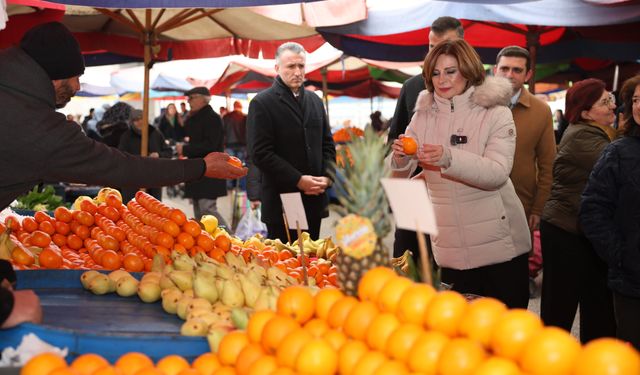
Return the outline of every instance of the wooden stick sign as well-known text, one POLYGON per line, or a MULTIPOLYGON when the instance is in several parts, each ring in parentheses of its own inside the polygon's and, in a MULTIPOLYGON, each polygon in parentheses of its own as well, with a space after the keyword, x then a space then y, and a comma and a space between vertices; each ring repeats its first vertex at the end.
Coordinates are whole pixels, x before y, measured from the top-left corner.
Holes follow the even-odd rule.
POLYGON ((298 240, 298 244, 300 251, 300 259, 303 275, 303 281, 304 285, 308 285, 308 276, 306 254, 305 256, 303 242, 301 238, 302 230, 305 229, 309 229, 305 211, 300 192, 296 192, 294 193, 290 193, 280 194, 282 203, 284 220, 289 243, 291 243, 289 229, 295 229, 297 232, 298 240))
POLYGON ((415 231, 417 235, 418 242, 421 259, 423 281, 432 286, 432 275, 431 268, 424 237, 425 233, 436 235, 438 232, 434 210, 427 191, 424 181, 420 180, 411 180, 391 178, 383 178, 381 182, 388 198, 395 220, 397 228, 415 231))

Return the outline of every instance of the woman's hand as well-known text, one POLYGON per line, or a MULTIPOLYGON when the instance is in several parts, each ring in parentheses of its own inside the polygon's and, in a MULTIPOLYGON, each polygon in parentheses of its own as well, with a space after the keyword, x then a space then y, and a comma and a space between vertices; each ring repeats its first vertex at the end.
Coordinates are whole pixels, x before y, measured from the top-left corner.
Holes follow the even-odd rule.
POLYGON ((404 152, 404 148, 402 140, 405 136, 404 134, 400 134, 398 138, 394 140, 391 146, 391 148, 393 152, 393 158, 397 163, 397 161, 401 160, 407 156, 404 152))
POLYGON ((443 145, 438 145, 424 144, 418 148, 418 152, 416 153, 419 164, 423 167, 427 165, 432 165, 438 166, 443 156, 444 150, 443 145))

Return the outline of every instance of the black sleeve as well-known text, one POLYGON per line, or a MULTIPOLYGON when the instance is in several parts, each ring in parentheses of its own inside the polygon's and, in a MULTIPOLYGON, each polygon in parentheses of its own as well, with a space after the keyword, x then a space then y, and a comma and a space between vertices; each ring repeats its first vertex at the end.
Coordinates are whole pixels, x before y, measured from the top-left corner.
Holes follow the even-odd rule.
POLYGON ((620 175, 619 158, 614 145, 610 145, 605 150, 593 169, 581 198, 581 203, 579 216, 580 224, 585 235, 589 240, 600 257, 604 259, 609 265, 618 266, 621 260, 621 253, 624 243, 623 237, 614 219, 618 209, 617 205, 618 201, 619 183, 618 179, 620 175))
POLYGON ((43 180, 91 184, 105 186, 136 187, 152 187, 172 185, 182 182, 197 180, 203 176, 205 169, 205 163, 203 159, 172 160, 143 157, 122 152, 116 149, 95 141, 85 136, 77 126, 75 130, 68 126, 57 126, 55 136, 56 142, 44 143, 48 149, 33 153, 34 160, 29 161, 29 165, 41 167, 35 171, 43 180), (47 160, 46 164, 41 162, 47 160))
POLYGON ((14 305, 14 297, 12 292, 4 287, 0 286, 0 325, 4 324, 4 323, 10 315, 13 309, 14 305))
POLYGON ((9 283, 14 284, 16 283, 16 274, 11 264, 8 260, 0 259, 0 282, 3 280, 7 280, 9 283))
POLYGON ((208 118, 211 122, 203 125, 204 135, 202 139, 196 140, 190 140, 189 143, 184 146, 183 150, 183 154, 190 158, 199 157, 203 157, 211 152, 218 151, 223 151, 218 147, 222 145, 224 136, 221 117, 214 112, 212 117, 208 118))
POLYGON ((400 134, 403 134, 409 122, 409 114, 407 113, 406 96, 406 82, 401 89, 400 95, 397 101, 395 111, 389 128, 388 141, 390 144, 394 140, 398 138, 400 134))
POLYGON ((260 192, 262 187, 262 174, 259 168, 252 163, 251 158, 247 156, 246 164, 248 168, 247 181, 247 196, 250 201, 262 201, 260 192))

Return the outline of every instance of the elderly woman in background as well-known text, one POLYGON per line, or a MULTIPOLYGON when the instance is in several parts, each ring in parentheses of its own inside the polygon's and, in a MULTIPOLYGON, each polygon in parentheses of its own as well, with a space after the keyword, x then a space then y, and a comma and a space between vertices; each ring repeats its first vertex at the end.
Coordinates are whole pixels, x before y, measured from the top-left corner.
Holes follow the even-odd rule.
POLYGON ((617 337, 632 343, 636 349, 640 350, 640 124, 640 74, 625 82, 621 91, 621 96, 625 109, 623 114, 624 126, 622 139, 607 146, 594 168, 582 196, 580 219, 585 235, 591 242, 599 256, 608 264, 608 285, 613 291, 614 310, 617 327, 617 337))
POLYGON ((615 130, 612 126, 614 119, 615 99, 606 89, 605 83, 597 79, 587 79, 576 83, 567 91, 565 112, 570 123, 561 140, 553 167, 553 180, 551 194, 544 208, 540 228, 543 259, 543 277, 541 303, 541 316, 546 324, 560 327, 570 331, 573 323, 578 305, 580 306, 580 338, 583 343, 599 337, 615 335, 615 326, 612 296, 606 284, 606 264, 599 258, 578 224, 580 197, 593 167, 603 150, 615 137, 615 130))
POLYGON ((452 284, 455 291, 499 298, 510 307, 526 308, 528 304, 528 252, 532 245, 524 210, 509 178, 514 158, 516 134, 511 112, 507 106, 512 92, 510 82, 504 78, 490 77, 485 79, 483 66, 475 50, 464 40, 442 42, 432 49, 424 61, 423 74, 427 89, 418 96, 415 113, 405 133, 392 143, 391 166, 395 176, 408 178, 418 164, 424 171, 415 177, 424 179, 435 210, 438 234, 431 237, 435 260, 441 268, 441 281, 452 284), (419 146, 415 156, 406 155, 403 150, 404 137, 413 137, 419 146))

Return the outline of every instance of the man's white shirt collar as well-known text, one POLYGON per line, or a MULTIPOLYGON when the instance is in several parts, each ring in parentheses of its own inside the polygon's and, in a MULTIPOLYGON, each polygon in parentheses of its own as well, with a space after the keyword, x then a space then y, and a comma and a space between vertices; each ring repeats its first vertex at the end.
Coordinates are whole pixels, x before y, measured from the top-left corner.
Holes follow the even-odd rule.
POLYGON ((516 94, 511 97, 510 103, 510 107, 511 109, 514 108, 517 103, 522 92, 522 87, 516 94))

